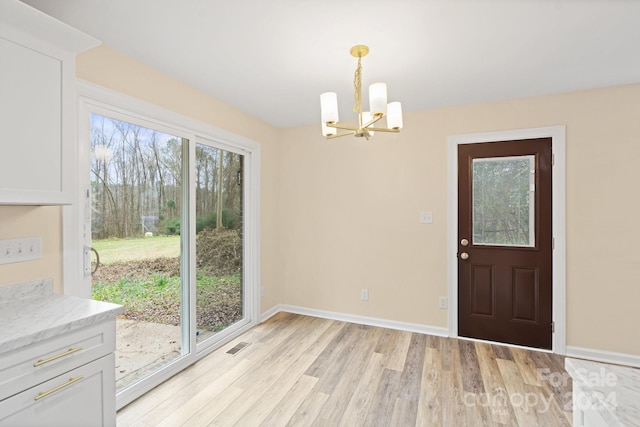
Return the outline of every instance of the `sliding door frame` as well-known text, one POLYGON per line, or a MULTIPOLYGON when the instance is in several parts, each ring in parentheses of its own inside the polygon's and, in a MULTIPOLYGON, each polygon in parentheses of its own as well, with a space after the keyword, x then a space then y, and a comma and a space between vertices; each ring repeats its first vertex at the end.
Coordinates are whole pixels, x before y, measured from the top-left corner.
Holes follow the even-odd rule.
MULTIPOLYGON (((260 322, 260 145, 256 142, 157 106, 87 82, 78 81, 78 137, 75 148, 75 158, 74 184, 75 189, 73 204, 63 208, 63 290, 65 294, 87 298, 91 297, 90 280, 85 274, 84 255, 85 235, 92 232, 86 225, 86 218, 90 213, 87 198, 91 143, 90 114, 94 113, 122 120, 131 120, 148 127, 188 139, 189 161, 188 199, 190 204, 187 208, 189 235, 195 237, 195 183, 192 178, 195 161, 195 144, 202 144, 244 155, 243 198, 243 312, 244 316, 242 320, 197 345, 194 333, 183 334, 183 346, 188 346, 188 353, 181 356, 165 368, 149 376, 138 386, 125 388, 117 394, 116 403, 118 409, 122 407, 260 322)), ((189 267, 185 275, 190 283, 185 296, 195 291, 195 238, 191 238, 184 265, 189 267)), ((195 296, 194 303, 189 308, 189 325, 183 325, 183 330, 195 331, 195 296)))

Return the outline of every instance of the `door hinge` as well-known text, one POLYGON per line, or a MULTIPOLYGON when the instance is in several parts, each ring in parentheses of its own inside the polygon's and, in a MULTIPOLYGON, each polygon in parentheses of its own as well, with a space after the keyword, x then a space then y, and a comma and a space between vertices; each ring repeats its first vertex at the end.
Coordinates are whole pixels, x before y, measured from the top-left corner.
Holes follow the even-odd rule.
POLYGON ((555 239, 556 238, 552 237, 552 250, 556 249, 555 248, 555 239))
POLYGON ((556 165, 555 164, 555 154, 553 153, 552 152, 551 161, 552 166, 556 165))
POLYGON ((551 332, 554 333, 555 333, 555 322, 552 322, 551 325, 551 332))

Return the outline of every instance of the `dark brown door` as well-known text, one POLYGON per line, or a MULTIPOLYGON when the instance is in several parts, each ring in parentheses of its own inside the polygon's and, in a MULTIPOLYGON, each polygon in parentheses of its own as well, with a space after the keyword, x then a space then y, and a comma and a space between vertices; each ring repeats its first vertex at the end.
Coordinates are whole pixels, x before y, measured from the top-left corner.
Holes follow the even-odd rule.
POLYGON ((552 164, 551 138, 521 140, 459 145, 458 150, 458 298, 458 334, 461 336, 546 349, 552 349, 552 164))

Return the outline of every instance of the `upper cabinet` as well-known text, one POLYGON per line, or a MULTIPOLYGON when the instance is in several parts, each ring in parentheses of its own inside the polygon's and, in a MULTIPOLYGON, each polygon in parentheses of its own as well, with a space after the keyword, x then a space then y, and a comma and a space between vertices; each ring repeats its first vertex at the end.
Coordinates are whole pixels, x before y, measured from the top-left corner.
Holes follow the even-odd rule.
POLYGON ((76 124, 75 59, 77 53, 100 44, 97 40, 17 0, 0 0, 0 204, 31 205, 57 205, 70 204, 73 198, 76 157, 75 147, 76 124))

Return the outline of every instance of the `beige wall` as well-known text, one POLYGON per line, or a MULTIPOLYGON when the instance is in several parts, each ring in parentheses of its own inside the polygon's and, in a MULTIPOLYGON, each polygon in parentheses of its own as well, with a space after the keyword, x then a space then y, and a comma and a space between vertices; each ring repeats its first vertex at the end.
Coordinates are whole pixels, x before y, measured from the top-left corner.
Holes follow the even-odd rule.
MULTIPOLYGON (((634 326, 640 322, 637 302, 640 298, 640 258, 634 244, 640 237, 633 218, 639 207, 637 184, 640 180, 640 85, 405 114, 405 128, 400 135, 377 135, 369 143, 351 138, 326 141, 320 136, 319 125, 279 130, 104 46, 79 55, 77 73, 80 78, 124 93, 258 141, 262 147, 262 282, 266 292, 261 304, 263 312, 280 303, 446 328, 446 311, 437 309, 437 299, 447 293, 446 257, 447 139, 449 135, 557 125, 567 125, 567 257, 568 345, 640 355, 640 346, 634 326), (435 223, 427 225, 418 224, 418 211, 432 210, 435 223), (360 288, 369 288, 370 302, 359 301, 360 288)), ((59 207, 0 207, 0 237, 42 235, 47 254, 42 261, 0 266, 0 285, 52 276, 60 287, 61 258, 56 252, 61 240, 59 207)))
POLYGON ((451 135, 561 125, 567 126, 567 345, 640 355, 640 344, 636 329, 640 321, 640 252, 636 247, 640 234, 635 218, 640 208, 638 185, 640 181, 640 85, 613 88, 405 114, 405 128, 400 135, 376 135, 369 143, 351 137, 329 141, 321 138, 319 125, 289 129, 284 132, 278 192, 282 258, 281 303, 442 327, 447 327, 446 311, 438 309, 438 297, 447 295, 446 247, 447 243, 447 137, 451 135), (433 211, 434 224, 424 225, 417 223, 420 210, 433 211), (369 288, 369 302, 360 301, 360 288, 369 288))
POLYGON ((9 239, 29 237, 42 237, 42 258, 38 260, 0 265, 0 286, 52 278, 55 292, 61 292, 62 288, 61 219, 61 208, 57 207, 5 206, 0 206, 0 239, 9 239))

